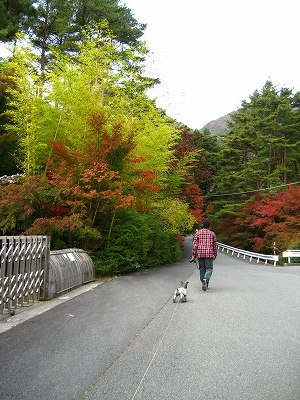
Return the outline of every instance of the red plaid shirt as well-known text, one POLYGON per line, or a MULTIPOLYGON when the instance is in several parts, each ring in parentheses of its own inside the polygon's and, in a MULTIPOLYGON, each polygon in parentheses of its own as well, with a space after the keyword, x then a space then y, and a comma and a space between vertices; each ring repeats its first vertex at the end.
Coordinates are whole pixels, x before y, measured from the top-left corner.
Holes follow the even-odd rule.
POLYGON ((216 242, 217 242, 215 233, 209 229, 207 229, 203 228, 196 233, 194 237, 193 244, 193 249, 192 256, 195 258, 212 258, 212 259, 216 258, 217 254, 217 246, 216 242))

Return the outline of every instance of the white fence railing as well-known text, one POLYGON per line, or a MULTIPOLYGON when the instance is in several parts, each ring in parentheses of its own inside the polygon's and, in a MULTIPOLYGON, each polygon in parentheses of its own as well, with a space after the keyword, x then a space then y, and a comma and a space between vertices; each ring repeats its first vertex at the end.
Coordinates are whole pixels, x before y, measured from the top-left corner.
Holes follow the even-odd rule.
POLYGON ((292 257, 293 258, 297 258, 299 262, 300 258, 300 250, 295 250, 295 249, 293 250, 289 250, 283 251, 282 256, 283 257, 288 259, 288 264, 292 263, 291 262, 292 257))
POLYGON ((226 251, 227 254, 236 255, 238 258, 241 257, 245 260, 247 256, 248 257, 250 262, 251 262, 253 258, 258 264, 261 260, 262 261, 266 264, 271 261, 275 267, 276 263, 280 260, 278 255, 269 255, 252 252, 240 249, 230 246, 217 242, 218 251, 219 250, 223 251, 222 252, 226 251))

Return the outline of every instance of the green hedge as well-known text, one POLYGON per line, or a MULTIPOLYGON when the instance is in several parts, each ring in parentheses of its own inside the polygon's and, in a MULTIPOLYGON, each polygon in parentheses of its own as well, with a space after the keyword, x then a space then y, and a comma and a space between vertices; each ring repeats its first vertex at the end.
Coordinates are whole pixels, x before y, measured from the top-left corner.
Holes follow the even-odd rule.
POLYGON ((93 254, 92 256, 96 269, 97 275, 106 276, 126 273, 142 269, 169 264, 178 261, 182 256, 182 249, 175 236, 170 233, 156 216, 147 214, 141 214, 135 211, 127 211, 122 213, 117 224, 116 224, 107 249, 99 254, 93 254))

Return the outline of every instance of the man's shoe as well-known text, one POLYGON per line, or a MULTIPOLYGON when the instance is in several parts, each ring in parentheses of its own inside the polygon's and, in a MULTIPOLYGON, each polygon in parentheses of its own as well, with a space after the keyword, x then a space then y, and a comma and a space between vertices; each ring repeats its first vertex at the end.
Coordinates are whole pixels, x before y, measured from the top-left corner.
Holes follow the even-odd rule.
POLYGON ((206 281, 207 287, 208 289, 209 285, 209 281, 206 281))
POLYGON ((203 279, 202 284, 202 290, 205 291, 207 290, 207 283, 206 279, 203 279))

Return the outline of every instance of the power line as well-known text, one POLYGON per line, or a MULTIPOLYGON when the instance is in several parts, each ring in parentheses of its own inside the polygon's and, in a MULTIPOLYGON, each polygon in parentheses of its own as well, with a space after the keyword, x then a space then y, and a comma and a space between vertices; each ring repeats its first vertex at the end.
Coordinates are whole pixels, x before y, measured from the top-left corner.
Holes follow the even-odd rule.
POLYGON ((296 182, 281 185, 269 187, 270 188, 265 188, 253 190, 245 191, 241 192, 237 192, 220 194, 210 194, 203 196, 206 197, 216 197, 229 196, 241 194, 253 193, 258 192, 275 189, 278 188, 287 186, 292 185, 299 184, 300 182, 300 181, 296 182))

